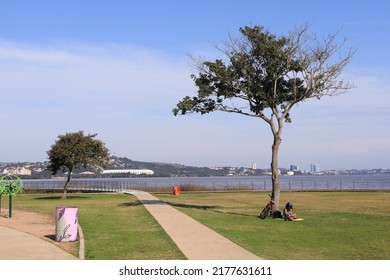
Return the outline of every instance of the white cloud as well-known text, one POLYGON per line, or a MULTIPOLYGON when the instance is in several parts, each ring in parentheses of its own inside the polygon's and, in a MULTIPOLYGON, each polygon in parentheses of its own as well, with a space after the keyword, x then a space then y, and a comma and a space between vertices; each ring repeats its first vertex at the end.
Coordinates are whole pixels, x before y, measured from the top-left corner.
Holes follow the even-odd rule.
POLYGON ((304 161, 306 166, 312 162, 322 162, 324 167, 331 168, 356 168, 389 167, 386 157, 390 152, 390 130, 387 125, 390 121, 390 83, 380 78, 383 73, 373 76, 352 76, 348 77, 357 86, 349 92, 339 96, 320 100, 312 100, 302 104, 292 113, 293 124, 286 125, 284 156, 291 161, 304 161))
MULTIPOLYGON (((1 161, 42 160, 46 158, 46 152, 59 134, 79 130, 98 134, 114 154, 141 160, 155 160, 197 165, 238 165, 247 166, 256 161, 259 167, 269 167, 272 139, 270 129, 263 121, 231 114, 215 113, 204 116, 199 115, 174 117, 170 111, 183 96, 197 94, 189 75, 192 70, 188 65, 187 57, 171 57, 157 51, 140 47, 106 44, 96 45, 76 44, 65 44, 48 47, 21 45, 10 42, 0 42, 0 87, 2 130, 7 132, 7 137, 3 137, 0 149, 1 161)), ((321 166, 345 168, 354 164, 363 167, 376 167, 378 162, 386 168, 385 155, 390 154, 390 132, 389 128, 390 86, 384 73, 377 75, 372 71, 363 71, 359 69, 358 73, 364 73, 368 75, 348 74, 348 79, 356 84, 356 88, 341 96, 307 101, 292 110, 292 124, 286 124, 280 156, 281 167, 295 164, 306 166, 313 162, 319 162, 321 166)))
POLYGON ((110 131, 108 141, 116 136, 113 130, 132 130, 132 127, 142 127, 142 123, 152 116, 157 122, 160 115, 171 115, 170 111, 179 98, 191 91, 192 83, 187 69, 186 58, 172 58, 160 53, 128 46, 115 46, 111 45, 91 46, 81 45, 78 49, 75 44, 70 47, 64 46, 60 48, 43 49, 3 42, 0 45, 0 85, 1 107, 0 116, 3 121, 3 129, 21 139, 23 133, 32 136, 24 154, 21 147, 10 149, 13 145, 13 140, 4 139, 1 153, 3 157, 12 157, 19 153, 18 160, 22 160, 24 155, 34 154, 30 147, 41 147, 35 154, 42 153, 41 143, 34 143, 35 135, 44 135, 54 141, 59 132, 63 133, 72 130, 82 129, 87 131, 91 128, 101 133, 110 131))
POLYGON ((179 87, 188 82, 185 61, 175 61, 162 55, 151 51, 134 49, 134 47, 119 46, 109 46, 90 47, 84 46, 59 49, 45 50, 29 49, 23 46, 8 45, 0 44, 0 60, 2 65, 0 69, 2 76, 2 87, 7 87, 20 96, 27 96, 31 94, 29 88, 33 89, 37 97, 49 97, 56 96, 63 99, 65 94, 69 96, 77 96, 77 98, 90 97, 117 97, 124 98, 130 101, 151 100, 155 97, 159 97, 159 91, 175 87, 179 87))

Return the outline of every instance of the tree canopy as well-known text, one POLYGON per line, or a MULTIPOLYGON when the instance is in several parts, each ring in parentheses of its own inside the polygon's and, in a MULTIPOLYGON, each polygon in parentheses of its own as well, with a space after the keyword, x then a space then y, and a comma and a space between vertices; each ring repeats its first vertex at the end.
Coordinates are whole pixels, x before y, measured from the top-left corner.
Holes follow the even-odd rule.
POLYGON ((352 58, 355 50, 349 49, 344 57, 334 58, 344 45, 345 41, 337 42, 337 33, 322 38, 308 33, 309 29, 307 24, 292 31, 286 36, 277 37, 260 26, 240 28, 241 37, 237 38, 230 37, 228 42, 224 43, 222 47, 218 47, 226 56, 228 60, 218 59, 211 61, 205 61, 201 59, 193 59, 194 65, 199 72, 199 76, 191 75, 198 89, 198 95, 194 97, 186 97, 172 110, 175 115, 195 112, 204 114, 217 110, 242 114, 255 117, 259 117, 269 121, 264 111, 271 108, 271 115, 280 116, 287 121, 291 121, 288 114, 294 105, 309 98, 320 98, 326 95, 330 96, 340 94, 351 88, 351 84, 341 78, 342 71, 352 58))
POLYGON ((66 198, 67 186, 71 178, 72 173, 75 168, 88 167, 105 167, 109 161, 109 151, 103 142, 95 138, 98 134, 92 134, 84 135, 84 131, 78 131, 80 132, 68 133, 64 135, 59 135, 58 138, 47 153, 49 160, 48 170, 54 175, 60 170, 68 173, 66 182, 64 186, 64 192, 63 197, 66 198))
POLYGON ((199 73, 191 75, 198 90, 195 97, 186 96, 179 102, 173 110, 173 115, 183 115, 194 112, 204 114, 216 111, 235 113, 262 119, 270 126, 274 139, 272 147, 272 154, 273 192, 272 197, 278 207, 279 197, 278 154, 284 122, 291 122, 290 111, 297 104, 308 99, 337 95, 345 92, 353 86, 342 78, 342 72, 351 60, 355 52, 351 47, 342 55, 346 39, 338 40, 338 32, 322 37, 309 33, 310 26, 306 24, 291 30, 287 35, 279 36, 271 33, 260 26, 240 28, 240 36, 234 37, 230 35, 229 40, 216 47, 224 54, 224 59, 216 59, 212 61, 196 58, 192 59, 193 64, 199 73))

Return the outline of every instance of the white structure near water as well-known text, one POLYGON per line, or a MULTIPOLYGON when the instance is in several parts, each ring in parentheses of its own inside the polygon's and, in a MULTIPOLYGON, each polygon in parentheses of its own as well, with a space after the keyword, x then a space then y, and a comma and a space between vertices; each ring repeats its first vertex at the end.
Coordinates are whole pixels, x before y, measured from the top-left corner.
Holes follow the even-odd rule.
POLYGON ((24 167, 16 167, 18 168, 4 169, 2 173, 3 175, 7 174, 18 175, 31 175, 32 173, 32 171, 31 170, 24 167))
POLYGON ((153 171, 149 169, 112 169, 110 170, 104 170, 103 169, 102 174, 121 174, 126 173, 138 175, 154 175, 154 171, 153 171))

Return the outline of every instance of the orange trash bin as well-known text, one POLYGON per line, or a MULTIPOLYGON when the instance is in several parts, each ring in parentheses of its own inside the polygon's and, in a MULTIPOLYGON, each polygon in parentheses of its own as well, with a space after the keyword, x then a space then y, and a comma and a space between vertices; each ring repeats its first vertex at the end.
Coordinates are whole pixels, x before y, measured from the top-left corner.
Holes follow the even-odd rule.
POLYGON ((180 193, 180 187, 178 186, 174 186, 173 189, 173 195, 179 195, 180 193))

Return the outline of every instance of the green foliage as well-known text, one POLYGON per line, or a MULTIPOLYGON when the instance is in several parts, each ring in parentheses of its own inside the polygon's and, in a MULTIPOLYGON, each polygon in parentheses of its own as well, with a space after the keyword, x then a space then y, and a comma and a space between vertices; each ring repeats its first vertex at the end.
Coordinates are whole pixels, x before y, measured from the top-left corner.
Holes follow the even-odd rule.
POLYGON ((61 168, 63 172, 72 172, 74 168, 93 166, 98 166, 102 167, 106 166, 109 160, 109 152, 102 141, 93 138, 98 134, 90 135, 84 135, 83 131, 72 133, 67 133, 64 135, 60 135, 55 143, 47 153, 49 158, 49 162, 48 169, 55 175, 61 168))
POLYGON ((72 133, 67 133, 64 135, 60 135, 55 143, 47 153, 49 158, 49 163, 48 168, 54 176, 61 168, 63 172, 68 173, 66 182, 64 188, 63 198, 66 198, 67 192, 67 187, 74 169, 83 167, 86 168, 90 166, 95 167, 103 168, 109 163, 109 151, 105 146, 103 142, 94 138, 98 134, 90 135, 84 135, 83 131, 72 133))
POLYGON ((227 60, 217 59, 213 61, 195 61, 195 67, 199 69, 199 74, 191 76, 198 89, 198 95, 193 97, 186 96, 173 110, 174 115, 183 114, 194 112, 203 114, 218 110, 265 118, 264 110, 268 108, 280 118, 290 123, 289 111, 293 105, 309 98, 337 94, 351 87, 339 78, 340 71, 348 64, 353 54, 352 50, 340 61, 334 61, 332 57, 343 44, 335 42, 335 36, 328 36, 321 45, 315 36, 308 35, 308 25, 295 29, 287 36, 278 37, 265 30, 260 26, 250 27, 246 26, 240 29, 241 37, 233 38, 220 49, 226 55, 227 60))

